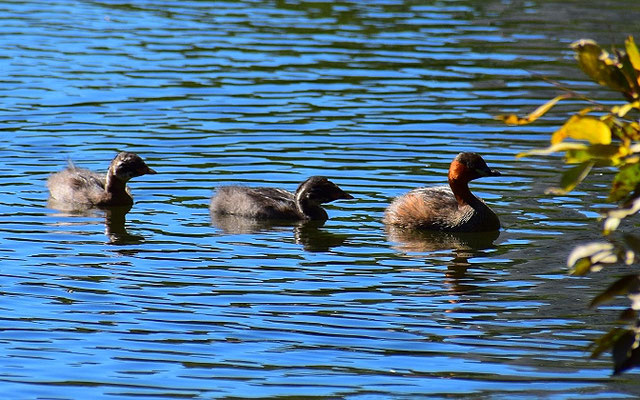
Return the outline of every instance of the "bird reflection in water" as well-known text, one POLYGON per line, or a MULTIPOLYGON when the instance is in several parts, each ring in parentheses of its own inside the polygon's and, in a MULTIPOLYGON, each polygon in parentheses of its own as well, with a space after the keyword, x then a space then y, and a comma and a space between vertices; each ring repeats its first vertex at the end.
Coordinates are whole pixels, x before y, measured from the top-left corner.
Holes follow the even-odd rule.
MULTIPOLYGON (((135 244, 144 242, 145 238, 140 235, 129 234, 126 228, 126 215, 130 210, 132 206, 123 206, 104 208, 105 209, 98 208, 76 209, 68 210, 65 204, 61 204, 50 197, 47 204, 48 208, 59 210, 58 216, 69 217, 97 217, 104 216, 105 220, 105 234, 108 238, 110 244, 118 245, 135 244)), ((72 225, 71 222, 66 224, 72 225)))
POLYGON ((448 253, 452 255, 452 259, 446 263, 445 282, 450 285, 452 291, 459 295, 474 292, 478 287, 478 283, 483 278, 468 276, 468 270, 473 264, 469 263, 470 258, 485 256, 487 249, 495 248, 494 242, 500 235, 500 231, 456 233, 448 232, 410 230, 388 226, 386 232, 389 241, 395 243, 394 248, 404 253, 426 253, 425 258, 436 257, 440 258, 448 253))
POLYGON ((321 228, 325 225, 325 220, 304 220, 300 221, 282 220, 261 220, 248 218, 241 216, 227 214, 211 213, 210 212, 212 225, 227 234, 245 234, 269 231, 276 229, 281 230, 293 227, 293 231, 295 243, 303 246, 306 251, 315 252, 322 252, 343 244, 348 236, 332 233, 321 228))
POLYGON ((144 236, 127 233, 126 225, 126 215, 131 207, 113 207, 105 210, 105 234, 110 239, 110 243, 116 245, 138 244, 144 242, 144 236))

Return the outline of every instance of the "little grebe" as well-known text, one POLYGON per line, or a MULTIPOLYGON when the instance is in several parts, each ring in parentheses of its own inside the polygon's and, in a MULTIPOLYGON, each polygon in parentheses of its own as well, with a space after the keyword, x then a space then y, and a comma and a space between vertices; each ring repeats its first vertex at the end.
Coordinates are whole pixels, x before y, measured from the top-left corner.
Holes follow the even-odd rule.
POLYGON ((50 176, 47 183, 50 193, 50 199, 53 203, 66 209, 80 209, 96 207, 129 206, 133 205, 133 199, 126 184, 131 178, 147 174, 157 174, 154 170, 148 167, 142 159, 137 154, 128 152, 120 152, 112 161, 106 175, 101 174, 85 169, 76 167, 70 162, 67 168, 50 176))
POLYGON ((339 199, 354 199, 351 195, 345 192, 325 177, 313 176, 302 182, 294 193, 282 189, 265 187, 252 188, 241 186, 227 186, 219 187, 216 194, 211 198, 210 209, 212 213, 236 215, 247 218, 262 219, 311 220, 328 220, 328 215, 321 205, 339 199))
POLYGON ((410 229, 420 229, 453 232, 479 232, 500 230, 500 223, 498 216, 480 199, 473 195, 469 189, 468 184, 471 180, 488 176, 500 176, 499 172, 489 168, 481 156, 475 153, 459 153, 450 165, 448 176, 449 186, 417 188, 395 199, 385 211, 384 222, 389 225, 410 229))

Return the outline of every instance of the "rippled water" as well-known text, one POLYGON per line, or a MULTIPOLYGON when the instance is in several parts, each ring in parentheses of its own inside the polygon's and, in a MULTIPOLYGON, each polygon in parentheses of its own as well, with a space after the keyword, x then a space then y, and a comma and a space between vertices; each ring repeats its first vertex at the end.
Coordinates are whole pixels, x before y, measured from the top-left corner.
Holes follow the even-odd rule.
POLYGON ((516 160, 514 154, 545 143, 549 133, 571 106, 561 107, 544 122, 525 128, 506 128, 492 119, 496 114, 528 111, 558 91, 539 77, 547 76, 606 99, 575 67, 567 44, 585 36, 607 43, 638 31, 639 4, 634 0, 595 3, 579 1, 439 1, 426 5, 419 2, 209 1, 154 2, 94 1, 1 2, 0 6, 0 128, 1 197, 0 202, 0 344, 0 392, 4 398, 193 398, 304 396, 360 398, 474 397, 634 398, 640 394, 636 371, 612 379, 610 359, 588 360, 585 346, 607 329, 617 309, 588 310, 585 305, 606 279, 567 277, 564 265, 569 247, 598 236, 594 208, 603 205, 608 177, 595 175, 579 191, 563 197, 545 196, 544 189, 555 184, 562 162, 556 157, 516 160), (461 150, 480 152, 504 177, 475 182, 473 187, 500 215, 505 228, 498 237, 411 236, 387 234, 380 221, 385 206, 395 196, 417 186, 444 183, 449 160, 461 150), (233 183, 294 189, 306 176, 324 174, 357 198, 327 206, 331 219, 323 226, 256 226, 212 220, 206 207, 215 186, 233 183), (118 150, 139 152, 159 174, 131 181, 136 204, 126 216, 98 212, 70 215, 47 207, 46 178, 71 160, 83 167, 104 171, 118 150))

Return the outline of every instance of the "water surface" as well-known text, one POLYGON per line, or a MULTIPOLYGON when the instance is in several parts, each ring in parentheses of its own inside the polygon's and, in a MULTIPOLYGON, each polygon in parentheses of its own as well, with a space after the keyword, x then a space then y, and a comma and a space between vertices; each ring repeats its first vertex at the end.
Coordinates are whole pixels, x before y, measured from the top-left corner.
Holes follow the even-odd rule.
POLYGON ((618 309, 588 310, 585 306, 608 278, 566 276, 565 258, 572 245, 599 237, 595 209, 603 205, 609 176, 595 174, 578 191, 558 198, 543 193, 556 182, 563 161, 556 157, 515 160, 515 153, 546 145, 550 132, 576 104, 567 103, 535 126, 508 128, 494 120, 495 114, 529 111, 559 91, 541 79, 542 75, 569 84, 603 100, 613 99, 584 79, 575 66, 567 44, 585 36, 607 44, 637 30, 638 2, 527 1, 349 2, 291 1, 195 1, 163 2, 89 1, 5 2, 0 5, 0 129, 0 179, 1 341, 0 392, 7 398, 235 398, 291 396, 350 398, 484 397, 499 398, 636 398, 640 393, 636 371, 612 379, 610 359, 588 360, 586 346, 609 327, 618 309), (496 236, 401 235, 386 231, 379 220, 391 198, 417 186, 444 183, 449 162, 460 151, 477 151, 504 176, 474 182, 473 187, 500 216, 505 228, 496 236), (323 226, 261 226, 212 220, 207 205, 214 188, 223 184, 276 186, 292 190, 309 175, 325 175, 357 198, 328 205, 330 220, 323 226), (130 183, 137 203, 126 216, 96 212, 70 215, 47 207, 46 178, 72 160, 79 166, 104 171, 120 149, 138 152, 160 174, 137 178, 130 183))

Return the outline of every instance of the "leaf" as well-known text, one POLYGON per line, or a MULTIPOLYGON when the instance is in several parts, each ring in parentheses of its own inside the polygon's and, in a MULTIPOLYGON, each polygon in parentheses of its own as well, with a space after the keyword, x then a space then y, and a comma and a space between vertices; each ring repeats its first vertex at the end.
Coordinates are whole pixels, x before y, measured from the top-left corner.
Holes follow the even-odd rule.
POLYGON ((589 307, 596 307, 611 300, 615 297, 620 295, 635 294, 640 290, 640 275, 630 274, 631 275, 626 275, 616 281, 612 284, 603 292, 593 299, 589 307))
POLYGON ((620 313, 618 317, 618 322, 635 322, 638 318, 638 312, 632 308, 627 308, 620 313))
POLYGON ((620 218, 611 217, 606 219, 603 225, 603 235, 607 236, 608 235, 612 232, 616 230, 621 222, 620 218))
POLYGON ((595 340, 591 346, 589 347, 592 351, 590 357, 592 358, 596 358, 606 351, 613 347, 614 343, 627 332, 627 329, 616 327, 611 330, 606 334, 595 340))
POLYGON ((636 292, 636 293, 629 294, 628 297, 631 301, 631 309, 636 310, 640 310, 640 293, 636 292))
POLYGON ((609 201, 616 202, 626 198, 630 193, 634 191, 640 182, 640 163, 634 163, 636 164, 627 165, 619 169, 619 171, 614 178, 608 198, 609 201))
POLYGON ((580 67, 588 76, 601 85, 623 93, 628 93, 630 89, 628 84, 624 76, 616 64, 615 60, 612 60, 607 52, 600 47, 595 41, 587 39, 582 39, 571 44, 571 48, 576 51, 576 58, 580 67))
POLYGON ((626 250, 623 257, 621 258, 624 258, 623 263, 627 265, 631 265, 635 263, 636 259, 638 258, 638 254, 631 250, 626 250))
MULTIPOLYGON (((625 49, 631 63, 633 67, 636 71, 640 71, 640 53, 636 45, 632 36, 629 36, 625 42, 625 49)), ((640 81, 637 82, 640 84, 640 81)))
POLYGON ((568 163, 572 164, 579 163, 591 160, 597 161, 597 165, 604 166, 616 165, 620 162, 620 158, 627 152, 617 144, 594 144, 596 145, 591 145, 584 149, 575 150, 573 149, 567 150, 565 156, 568 163))
POLYGON ((635 198, 628 204, 623 207, 607 211, 605 214, 606 217, 605 222, 604 234, 607 235, 612 231, 616 229, 622 219, 623 219, 634 214, 640 210, 640 198, 635 198))
POLYGON ((640 88, 638 82, 636 71, 633 66, 628 55, 623 52, 618 52, 619 68, 627 83, 629 90, 624 92, 626 96, 625 97, 630 100, 639 98, 640 88))
POLYGON ((540 106, 530 114, 523 118, 521 118, 514 114, 506 115, 500 115, 496 116, 496 119, 502 120, 505 124, 514 126, 515 125, 524 125, 533 122, 542 116, 547 112, 558 102, 563 99, 569 98, 573 96, 570 94, 563 94, 558 96, 557 96, 546 103, 540 106))
POLYGON ((630 234, 624 234, 623 237, 624 243, 635 252, 640 254, 640 237, 630 234))
POLYGON ((626 105, 612 107, 611 112, 621 118, 622 118, 631 110, 635 108, 636 109, 640 109, 640 101, 633 101, 635 102, 631 102, 624 104, 626 105))
POLYGON ((580 164, 567 170, 562 174, 559 188, 551 188, 547 190, 547 192, 558 195, 560 194, 564 194, 571 191, 588 175, 595 163, 592 161, 588 161, 580 164))
POLYGON ((556 144, 562 142, 565 138, 570 138, 578 140, 586 140, 593 144, 603 144, 607 145, 611 143, 611 130, 608 125, 599 119, 591 116, 574 115, 558 130, 554 132, 551 138, 551 143, 556 144))
POLYGON ((578 276, 583 276, 592 271, 593 264, 590 258, 586 257, 587 258, 582 258, 576 261, 572 266, 570 270, 570 274, 578 276))
POLYGON ((570 254, 567 260, 567 264, 570 269, 570 273, 574 275, 584 275, 603 263, 611 264, 617 262, 618 258, 615 252, 615 248, 613 244, 606 242, 595 242, 575 247, 570 254))
MULTIPOLYGON (((636 141, 640 140, 640 124, 637 122, 630 122, 632 123, 627 123, 622 126, 623 139, 635 140, 636 141)), ((636 153, 639 151, 640 145, 636 143, 631 145, 629 149, 630 153, 636 153)))
POLYGON ((609 210, 606 214, 607 217, 611 217, 618 218, 622 219, 626 217, 634 214, 640 210, 640 198, 636 198, 628 204, 625 204, 625 207, 617 208, 618 209, 609 210))
POLYGON ((574 143, 569 142, 565 143, 558 143, 544 149, 536 149, 520 153, 516 155, 516 158, 537 155, 547 155, 555 152, 559 152, 571 150, 585 150, 589 147, 582 143, 574 143))
POLYGON ((618 339, 614 344, 612 350, 612 355, 614 363, 614 375, 616 375, 635 366, 640 365, 640 360, 639 335, 635 330, 626 330, 618 339))

